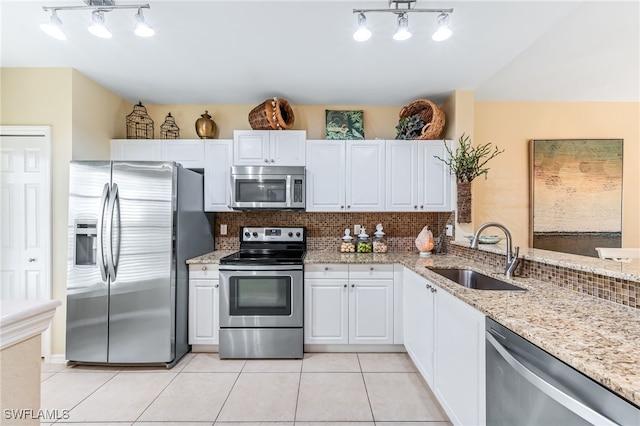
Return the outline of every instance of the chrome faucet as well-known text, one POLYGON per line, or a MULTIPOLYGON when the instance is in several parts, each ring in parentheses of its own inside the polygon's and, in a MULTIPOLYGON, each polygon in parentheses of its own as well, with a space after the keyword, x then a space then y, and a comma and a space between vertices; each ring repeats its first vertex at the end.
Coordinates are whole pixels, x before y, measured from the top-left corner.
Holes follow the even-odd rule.
POLYGON ((477 250, 481 232, 489 227, 496 227, 500 229, 505 233, 507 242, 506 255, 506 266, 504 274, 507 278, 511 278, 518 266, 520 258, 518 258, 519 252, 519 248, 517 245, 512 253, 512 243, 511 234, 505 226, 496 222, 488 222, 479 226, 475 232, 470 244, 470 248, 477 250))

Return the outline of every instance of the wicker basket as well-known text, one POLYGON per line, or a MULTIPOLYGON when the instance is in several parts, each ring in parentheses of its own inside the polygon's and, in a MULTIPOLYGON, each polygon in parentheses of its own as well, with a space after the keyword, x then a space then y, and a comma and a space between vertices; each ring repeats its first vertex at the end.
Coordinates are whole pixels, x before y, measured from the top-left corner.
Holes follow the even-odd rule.
POLYGON ((248 117, 249 123, 252 129, 257 130, 287 130, 292 128, 294 123, 295 117, 292 109, 287 100, 275 98, 269 99, 251 110, 248 117))
POLYGON ((422 140, 431 139, 437 139, 443 131, 445 124, 445 113, 430 101, 425 99, 418 99, 403 107, 398 115, 402 118, 405 117, 409 117, 413 115, 418 114, 420 118, 425 124, 420 135, 416 139, 422 140))

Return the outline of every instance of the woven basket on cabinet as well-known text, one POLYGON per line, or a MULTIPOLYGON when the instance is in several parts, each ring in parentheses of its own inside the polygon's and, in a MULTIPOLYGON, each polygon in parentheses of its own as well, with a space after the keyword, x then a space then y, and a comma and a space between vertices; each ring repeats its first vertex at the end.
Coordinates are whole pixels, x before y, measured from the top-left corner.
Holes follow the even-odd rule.
POLYGON ((409 117, 413 115, 418 114, 421 120, 425 123, 421 135, 414 139, 424 140, 429 139, 437 139, 443 131, 445 123, 445 113, 433 103, 426 99, 418 99, 403 107, 398 115, 402 118, 405 117, 409 117))
POLYGON ((254 130, 287 130, 292 128, 295 120, 293 110, 287 101, 283 99, 274 98, 265 101, 251 110, 248 117, 250 126, 254 130))

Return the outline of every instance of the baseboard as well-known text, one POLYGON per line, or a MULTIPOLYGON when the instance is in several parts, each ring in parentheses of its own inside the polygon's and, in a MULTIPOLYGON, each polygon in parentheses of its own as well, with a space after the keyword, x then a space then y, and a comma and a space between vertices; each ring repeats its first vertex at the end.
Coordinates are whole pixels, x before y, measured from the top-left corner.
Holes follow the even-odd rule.
POLYGON ((382 344, 378 345, 346 344, 341 345, 339 344, 304 344, 304 352, 377 352, 381 353, 390 352, 406 352, 404 345, 396 345, 382 344))
POLYGON ((67 362, 65 354, 51 354, 49 361, 49 363, 54 364, 66 364, 67 362))

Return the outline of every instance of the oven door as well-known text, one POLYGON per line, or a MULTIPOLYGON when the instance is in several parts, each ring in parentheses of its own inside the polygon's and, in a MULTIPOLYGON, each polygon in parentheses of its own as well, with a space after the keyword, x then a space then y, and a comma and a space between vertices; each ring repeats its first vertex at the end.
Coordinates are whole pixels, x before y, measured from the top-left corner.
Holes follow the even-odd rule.
POLYGON ((245 266, 239 265, 220 265, 220 328, 303 327, 303 276, 302 265, 245 266))

